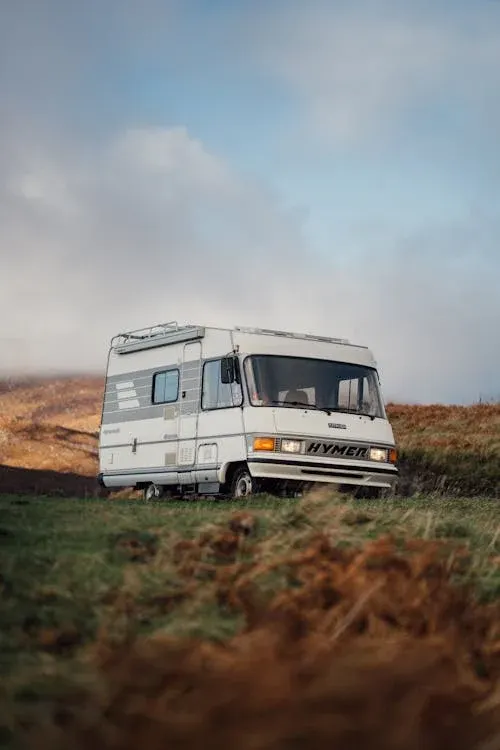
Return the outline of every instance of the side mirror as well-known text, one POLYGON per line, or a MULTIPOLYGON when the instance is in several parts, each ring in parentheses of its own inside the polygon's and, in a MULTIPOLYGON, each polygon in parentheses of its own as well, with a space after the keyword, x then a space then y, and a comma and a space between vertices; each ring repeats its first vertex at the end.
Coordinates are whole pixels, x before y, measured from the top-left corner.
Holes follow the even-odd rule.
POLYGON ((221 382, 224 384, 230 384, 236 381, 236 376, 235 359, 232 357, 226 357, 221 360, 221 382))

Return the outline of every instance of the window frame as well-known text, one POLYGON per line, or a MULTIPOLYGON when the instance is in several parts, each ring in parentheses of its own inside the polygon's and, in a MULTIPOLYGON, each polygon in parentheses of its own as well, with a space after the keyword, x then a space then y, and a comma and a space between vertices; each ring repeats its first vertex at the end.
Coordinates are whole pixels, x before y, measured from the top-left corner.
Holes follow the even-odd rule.
POLYGON ((180 386, 180 372, 179 368, 173 367, 172 368, 164 369, 156 371, 153 375, 152 381, 151 400, 151 404, 155 406, 160 405, 169 404, 178 402, 179 398, 180 386), (155 395, 155 387, 156 379, 158 375, 168 374, 169 373, 177 373, 177 383, 176 398, 163 401, 155 401, 154 397, 155 395))
MULTIPOLYGON (((240 402, 237 404, 233 404, 229 406, 219 406, 209 407, 203 406, 203 398, 205 378, 205 370, 206 366, 214 362, 221 362, 224 356, 220 356, 204 360, 203 362, 201 382, 200 397, 200 410, 208 412, 212 411, 239 408, 243 407, 244 400, 244 389, 242 381, 242 368, 241 363, 238 357, 236 357, 237 365, 239 369, 240 379, 240 402)), ((232 384, 225 384, 220 381, 222 385, 231 387, 232 384)), ((220 377, 220 369, 219 371, 219 379, 220 377)))

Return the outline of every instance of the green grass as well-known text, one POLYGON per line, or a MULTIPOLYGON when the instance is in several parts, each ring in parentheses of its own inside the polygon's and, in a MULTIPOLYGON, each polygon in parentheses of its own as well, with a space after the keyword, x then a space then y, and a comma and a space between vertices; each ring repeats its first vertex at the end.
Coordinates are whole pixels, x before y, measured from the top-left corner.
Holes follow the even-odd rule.
MULTIPOLYGON (((356 545, 389 533, 402 543, 406 538, 446 539, 469 550, 471 558, 462 576, 474 584, 481 600, 500 598, 500 567, 491 560, 500 553, 500 506, 494 499, 429 497, 361 502, 333 495, 302 500, 283 500, 261 497, 239 503, 201 501, 146 504, 140 501, 59 499, 0 496, 0 697, 24 704, 39 701, 48 684, 47 677, 57 680, 75 677, 87 646, 98 637, 100 627, 120 638, 125 632, 144 633, 160 631, 175 636, 195 636, 218 639, 230 638, 242 625, 241 616, 216 600, 209 573, 197 570, 191 577, 183 573, 173 551, 179 540, 193 540, 209 529, 226 527, 234 511, 248 511, 258 519, 252 533, 236 555, 236 562, 273 561, 303 547, 312 534, 324 533, 338 545, 356 545)), ((286 585, 286 566, 276 568, 256 580, 266 597, 286 585)), ((209 550, 203 550, 202 561, 223 566, 226 562, 209 550)))
MULTIPOLYGON (((192 607, 195 596, 179 605, 150 603, 160 596, 174 598, 183 585, 172 557, 173 545, 181 539, 193 539, 209 526, 224 525, 235 510, 251 510, 258 518, 258 524, 247 552, 240 552, 240 559, 253 559, 252 547, 260 541, 258 554, 272 558, 302 544, 312 532, 326 531, 343 544, 355 544, 390 533, 401 539, 408 537, 448 539, 467 545, 473 554, 472 572, 477 575, 479 590, 484 594, 496 590, 498 575, 488 561, 493 555, 500 555, 500 507, 494 500, 474 498, 470 500, 426 497, 363 502, 337 498, 305 501, 259 498, 243 503, 228 503, 209 501, 145 504, 140 501, 120 501, 2 497, 0 501, 0 563, 3 606, 0 615, 0 666, 5 669, 21 663, 37 662, 40 648, 31 644, 30 633, 50 628, 77 628, 83 644, 94 638, 99 624, 118 594, 128 593, 144 606, 138 607, 137 625, 142 629, 190 630, 183 619, 184 607, 192 607), (138 550, 130 549, 130 539, 138 541, 138 550)), ((207 634, 230 633, 231 627, 211 612, 205 617, 207 634)), ((208 604, 200 597, 200 607, 208 604)))
POLYGON ((458 497, 500 497, 500 452, 496 452, 492 449, 484 453, 471 450, 442 449, 417 447, 404 449, 400 453, 398 465, 400 490, 401 494, 410 495, 416 492, 435 493, 458 497))

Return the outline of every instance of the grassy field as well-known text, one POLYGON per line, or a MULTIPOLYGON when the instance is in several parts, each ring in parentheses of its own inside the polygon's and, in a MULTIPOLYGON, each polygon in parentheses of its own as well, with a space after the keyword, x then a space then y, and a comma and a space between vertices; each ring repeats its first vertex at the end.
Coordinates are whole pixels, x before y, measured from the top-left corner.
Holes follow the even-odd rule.
MULTIPOLYGON (((395 654, 387 650, 405 642, 405 655, 417 644, 428 649, 417 661, 426 664, 434 646, 450 651, 469 681, 482 679, 476 698, 497 689, 500 595, 500 506, 492 499, 400 498, 377 503, 354 501, 324 491, 299 500, 279 501, 262 496, 243 503, 195 502, 146 504, 136 501, 5 496, 0 497, 0 644, 1 688, 0 741, 12 748, 21 733, 34 731, 28 747, 115 748, 203 747, 203 733, 195 736, 196 721, 211 723, 200 707, 213 690, 199 674, 241 669, 241 685, 255 686, 259 660, 275 662, 277 683, 262 689, 281 695, 279 713, 291 698, 283 693, 286 671, 307 657, 311 674, 321 683, 324 658, 340 658, 337 647, 360 655, 372 644, 385 668, 394 669, 395 654), (199 693, 196 705, 189 701, 189 721, 182 731, 173 721, 178 705, 163 670, 181 657, 175 680, 189 678, 199 693), (111 711, 120 736, 113 745, 103 717, 111 711), (162 705, 161 730, 143 700, 162 705), (128 731, 131 710, 141 717, 128 731), (319 648, 324 657, 317 663, 312 657, 319 648), (182 644, 192 638, 188 657, 182 644)), ((306 732, 308 744, 247 743, 227 716, 219 719, 230 734, 222 735, 212 726, 219 747, 317 747, 306 732)), ((461 696, 464 688, 457 675, 448 678, 449 690, 461 696)), ((323 687, 333 701, 339 700, 338 687, 323 687)), ((339 746, 351 747, 337 726, 339 746)), ((365 747, 360 735, 356 747, 365 747)), ((224 700, 235 700, 232 692, 224 700)))
POLYGON ((323 490, 296 501, 257 497, 242 503, 200 501, 147 504, 115 494, 106 500, 95 496, 98 427, 103 384, 102 378, 77 377, 0 384, 0 498, 0 747, 40 750, 162 750, 166 748, 231 750, 394 750, 491 749, 500 746, 500 459, 500 403, 464 407, 387 405, 401 454, 400 498, 360 502, 323 490))

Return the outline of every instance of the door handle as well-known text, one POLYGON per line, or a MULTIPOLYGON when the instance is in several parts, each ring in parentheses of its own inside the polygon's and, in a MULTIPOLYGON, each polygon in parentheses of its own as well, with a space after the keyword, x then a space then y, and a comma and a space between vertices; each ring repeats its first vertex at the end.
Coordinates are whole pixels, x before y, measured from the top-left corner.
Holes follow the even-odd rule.
POLYGON ((132 444, 132 452, 135 453, 136 453, 137 449, 137 438, 134 438, 132 444))

